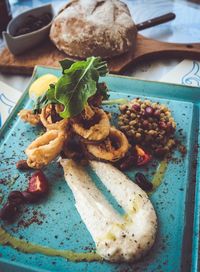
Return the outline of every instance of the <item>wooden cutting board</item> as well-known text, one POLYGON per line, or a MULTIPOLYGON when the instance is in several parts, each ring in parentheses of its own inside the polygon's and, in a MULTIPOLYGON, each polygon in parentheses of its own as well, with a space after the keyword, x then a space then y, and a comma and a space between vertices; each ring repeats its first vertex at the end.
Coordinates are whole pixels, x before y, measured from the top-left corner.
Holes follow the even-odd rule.
MULTIPOLYGON (((130 65, 132 66, 139 62, 149 59, 170 58, 178 57, 200 60, 200 43, 188 44, 182 44, 170 43, 162 42, 147 38, 139 34, 137 37, 136 48, 127 53, 122 55, 108 60, 109 69, 111 73, 119 73, 121 72, 130 65)), ((6 47, 0 53, 0 71, 11 74, 24 74, 28 75, 32 74, 35 65, 42 65, 47 66, 58 67, 59 65, 58 61, 65 58, 71 58, 65 54, 57 50, 55 46, 49 41, 19 56, 13 56, 6 47)))

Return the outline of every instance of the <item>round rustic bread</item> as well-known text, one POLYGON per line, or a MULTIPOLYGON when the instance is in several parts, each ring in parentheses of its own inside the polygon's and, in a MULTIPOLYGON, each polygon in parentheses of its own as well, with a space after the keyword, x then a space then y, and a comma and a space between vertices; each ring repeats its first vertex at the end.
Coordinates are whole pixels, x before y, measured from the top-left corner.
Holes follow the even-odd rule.
POLYGON ((53 21, 50 32, 50 37, 58 49, 63 51, 70 56, 82 58, 92 56, 100 56, 104 58, 108 58, 125 53, 126 52, 133 48, 135 43, 137 32, 135 25, 132 19, 127 5, 118 0, 72 0, 62 9, 53 21))

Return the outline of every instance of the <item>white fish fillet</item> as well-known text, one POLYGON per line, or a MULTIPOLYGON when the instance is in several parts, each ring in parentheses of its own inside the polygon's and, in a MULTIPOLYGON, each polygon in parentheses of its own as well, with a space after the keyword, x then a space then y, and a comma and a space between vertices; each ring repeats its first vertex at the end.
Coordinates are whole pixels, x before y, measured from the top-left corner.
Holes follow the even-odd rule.
POLYGON ((123 173, 111 165, 107 163, 92 161, 91 160, 90 165, 102 182, 107 188, 126 212, 125 216, 120 216, 96 187, 92 180, 83 167, 68 159, 62 159, 61 164, 64 170, 65 178, 74 195, 76 203, 76 207, 81 217, 88 229, 96 245, 97 253, 107 260, 112 261, 133 261, 139 258, 143 255, 150 249, 154 242, 157 228, 157 218, 153 207, 145 192, 124 175, 123 173))

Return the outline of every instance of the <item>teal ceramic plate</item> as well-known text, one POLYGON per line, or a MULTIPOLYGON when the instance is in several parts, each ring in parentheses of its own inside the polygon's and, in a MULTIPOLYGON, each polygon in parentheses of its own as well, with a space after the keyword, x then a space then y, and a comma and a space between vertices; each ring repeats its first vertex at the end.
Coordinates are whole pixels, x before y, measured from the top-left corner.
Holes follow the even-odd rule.
MULTIPOLYGON (((159 227, 156 241, 149 254, 134 264, 100 262, 96 261, 90 262, 86 260, 75 262, 59 256, 47 256, 44 252, 46 247, 50 255, 62 255, 61 250, 71 250, 77 253, 88 252, 95 250, 95 244, 75 208, 73 196, 63 177, 63 173, 57 162, 51 163, 44 171, 50 182, 50 192, 47 198, 38 204, 30 205, 23 209, 23 213, 16 223, 8 226, 1 222, 0 238, 1 244, 5 235, 9 236, 10 242, 18 238, 18 251, 9 243, 5 245, 0 245, 0 271, 8 272, 21 271, 64 271, 73 272, 80 271, 103 272, 115 271, 119 272, 126 271, 166 271, 198 271, 198 253, 199 203, 198 193, 199 187, 199 165, 197 165, 198 154, 199 121, 200 89, 182 86, 144 81, 123 77, 109 76, 105 78, 110 90, 111 98, 127 97, 131 99, 135 97, 148 98, 168 105, 177 123, 176 137, 180 139, 187 148, 187 155, 183 159, 177 150, 173 155, 174 159, 168 164, 162 183, 150 197, 158 216, 159 227), (24 253, 22 249, 25 242, 37 245, 34 253, 24 253)), ((2 129, 0 133, 0 187, 2 200, 1 207, 7 197, 9 191, 15 189, 25 190, 30 172, 19 172, 14 165, 20 159, 25 158, 24 149, 41 133, 41 129, 32 127, 18 119, 17 114, 21 108, 30 108, 31 102, 26 91, 2 129)), ((50 73, 60 75, 60 70, 41 67, 36 67, 32 81, 43 74, 50 73)), ((147 168, 140 168, 151 180, 160 162, 155 162, 147 168)), ((114 119, 118 110, 117 107, 105 107, 113 113, 114 119)), ((98 183, 107 198, 112 202, 112 196, 98 183)), ((134 169, 127 173, 133 180, 134 173, 139 169, 134 169)))

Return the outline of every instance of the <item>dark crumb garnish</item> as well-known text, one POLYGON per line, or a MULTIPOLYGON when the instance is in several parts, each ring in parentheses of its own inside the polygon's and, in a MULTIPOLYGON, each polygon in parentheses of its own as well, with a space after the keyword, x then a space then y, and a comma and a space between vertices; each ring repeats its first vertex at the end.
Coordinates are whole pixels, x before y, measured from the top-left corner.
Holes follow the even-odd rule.
POLYGON ((36 211, 34 209, 32 216, 30 218, 26 219, 22 219, 18 222, 17 227, 21 227, 26 228, 30 226, 30 225, 34 223, 38 225, 41 225, 42 224, 44 219, 46 218, 45 214, 41 213, 42 212, 36 211))
POLYGON ((179 144, 178 148, 179 152, 183 155, 181 156, 185 156, 187 152, 187 150, 185 146, 186 145, 180 144, 179 144))

